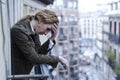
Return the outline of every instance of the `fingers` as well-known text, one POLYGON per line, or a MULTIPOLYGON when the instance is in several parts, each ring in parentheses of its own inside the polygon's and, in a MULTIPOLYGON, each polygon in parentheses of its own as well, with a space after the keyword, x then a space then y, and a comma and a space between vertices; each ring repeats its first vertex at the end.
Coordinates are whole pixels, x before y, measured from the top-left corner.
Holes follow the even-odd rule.
POLYGON ((69 69, 69 64, 67 60, 65 59, 64 61, 65 69, 69 69))
POLYGON ((54 33, 57 33, 58 24, 55 24, 55 22, 51 28, 54 33))
POLYGON ((52 34, 50 39, 53 40, 55 40, 56 34, 57 36, 57 31, 58 25, 59 24, 55 23, 51 25, 51 32, 52 34))
POLYGON ((64 57, 59 56, 60 61, 65 68, 65 69, 69 69, 69 64, 67 60, 68 59, 62 58, 64 57))
POLYGON ((56 23, 54 23, 53 26, 57 29, 58 28, 58 24, 56 23))
POLYGON ((57 29, 54 27, 51 28, 53 33, 56 34, 57 33, 57 29))
POLYGON ((69 66, 68 63, 67 63, 63 65, 65 69, 69 70, 69 66))

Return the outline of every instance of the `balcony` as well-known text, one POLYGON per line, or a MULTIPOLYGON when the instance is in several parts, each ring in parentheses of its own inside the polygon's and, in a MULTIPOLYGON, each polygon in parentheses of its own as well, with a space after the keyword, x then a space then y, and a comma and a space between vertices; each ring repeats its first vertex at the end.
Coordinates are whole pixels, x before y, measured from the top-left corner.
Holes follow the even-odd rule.
POLYGON ((72 21, 68 23, 70 24, 68 25, 78 25, 78 21, 72 21))
POLYGON ((71 58, 69 63, 71 67, 72 66, 77 65, 78 64, 78 60, 76 60, 72 58, 71 58))
POLYGON ((65 35, 64 30, 65 29, 61 28, 59 29, 59 33, 58 37, 59 41, 62 41, 67 40, 67 36, 65 35))
POLYGON ((110 33, 109 34, 108 33, 110 42, 113 42, 115 44, 120 44, 120 36, 110 33))
POLYGON ((67 36, 63 35, 59 35, 58 37, 59 41, 62 41, 67 40, 67 36))
POLYGON ((114 42, 113 43, 118 45, 119 43, 120 45, 120 35, 116 35, 112 33, 104 31, 103 30, 103 34, 109 35, 108 36, 108 38, 110 42, 114 42))
POLYGON ((78 40, 78 36, 74 34, 70 34, 70 37, 69 38, 71 41, 78 40))
POLYGON ((77 56, 79 55, 71 54, 70 55, 70 61, 69 62, 70 66, 73 66, 78 64, 78 60, 77 56))

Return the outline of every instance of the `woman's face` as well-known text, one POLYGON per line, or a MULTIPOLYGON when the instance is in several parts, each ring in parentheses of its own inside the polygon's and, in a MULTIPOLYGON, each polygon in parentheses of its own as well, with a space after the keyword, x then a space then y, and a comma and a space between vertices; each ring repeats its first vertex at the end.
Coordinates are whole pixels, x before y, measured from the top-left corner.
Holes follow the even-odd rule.
POLYGON ((49 34, 47 33, 51 31, 52 24, 47 24, 42 22, 38 22, 38 24, 36 24, 35 32, 38 34, 43 35, 49 34))

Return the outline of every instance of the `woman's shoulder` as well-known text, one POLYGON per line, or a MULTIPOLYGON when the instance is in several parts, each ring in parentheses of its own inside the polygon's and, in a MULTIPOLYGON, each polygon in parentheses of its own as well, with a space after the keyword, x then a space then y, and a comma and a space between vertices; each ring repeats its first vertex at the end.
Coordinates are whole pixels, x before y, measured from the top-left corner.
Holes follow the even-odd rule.
POLYGON ((11 29, 11 31, 19 31, 26 32, 26 30, 24 26, 22 25, 14 25, 11 29))

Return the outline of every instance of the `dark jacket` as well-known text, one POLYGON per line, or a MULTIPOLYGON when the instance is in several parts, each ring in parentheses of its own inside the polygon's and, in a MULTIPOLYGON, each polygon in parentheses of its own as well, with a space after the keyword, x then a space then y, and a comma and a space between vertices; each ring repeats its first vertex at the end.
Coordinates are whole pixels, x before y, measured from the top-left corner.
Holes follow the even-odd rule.
POLYGON ((11 61, 12 69, 12 74, 29 74, 33 66, 33 65, 38 64, 43 64, 43 63, 52 65, 55 68, 56 67, 59 60, 58 57, 54 56, 47 55, 48 51, 49 53, 49 47, 48 49, 49 44, 49 40, 47 40, 41 47, 41 44, 39 40, 39 36, 33 32, 30 25, 30 21, 27 19, 23 21, 14 25, 11 29, 11 59, 12 63, 11 61))

